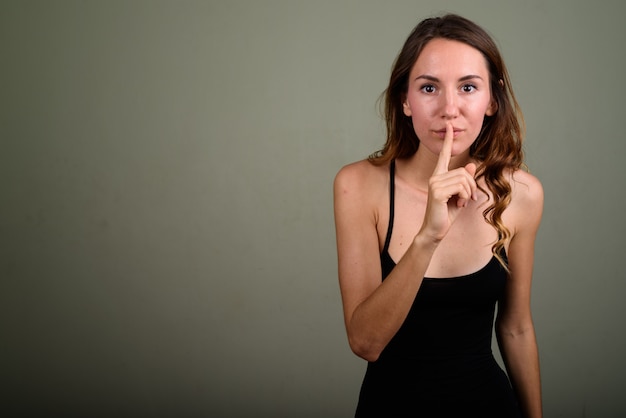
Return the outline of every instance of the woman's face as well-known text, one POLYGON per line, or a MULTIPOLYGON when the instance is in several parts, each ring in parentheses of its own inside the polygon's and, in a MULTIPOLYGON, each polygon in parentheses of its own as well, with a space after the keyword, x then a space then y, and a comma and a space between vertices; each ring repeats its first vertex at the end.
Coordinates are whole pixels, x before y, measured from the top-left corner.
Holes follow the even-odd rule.
POLYGON ((424 148, 437 155, 441 150, 447 122, 451 122, 454 129, 454 139, 452 155, 469 154, 469 148, 479 135, 485 115, 490 116, 496 112, 496 106, 491 96, 489 74, 485 58, 478 50, 462 42, 437 38, 428 42, 419 56, 410 73, 407 94, 403 106, 404 115, 411 117, 415 132, 420 141, 420 149, 424 148))

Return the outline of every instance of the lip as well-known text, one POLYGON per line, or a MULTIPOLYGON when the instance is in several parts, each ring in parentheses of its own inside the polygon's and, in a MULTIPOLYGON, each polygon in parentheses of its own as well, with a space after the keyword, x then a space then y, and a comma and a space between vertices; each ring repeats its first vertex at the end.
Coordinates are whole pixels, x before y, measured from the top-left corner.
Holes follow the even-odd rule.
MULTIPOLYGON (((436 130, 433 131, 437 137, 444 139, 447 131, 444 127, 444 129, 436 130)), ((453 138, 456 138, 458 135, 464 131, 463 129, 453 128, 453 138)))

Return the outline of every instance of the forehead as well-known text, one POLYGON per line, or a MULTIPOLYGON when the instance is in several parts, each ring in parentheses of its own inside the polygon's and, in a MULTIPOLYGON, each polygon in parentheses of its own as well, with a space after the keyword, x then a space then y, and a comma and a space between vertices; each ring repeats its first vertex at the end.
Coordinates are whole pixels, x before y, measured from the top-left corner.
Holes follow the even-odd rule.
POLYGON ((469 74, 484 76, 488 76, 487 61, 481 52, 475 48, 463 42, 440 38, 436 38, 428 42, 424 47, 418 57, 411 71, 412 75, 428 74, 434 76, 443 76, 445 75, 462 77, 469 74))

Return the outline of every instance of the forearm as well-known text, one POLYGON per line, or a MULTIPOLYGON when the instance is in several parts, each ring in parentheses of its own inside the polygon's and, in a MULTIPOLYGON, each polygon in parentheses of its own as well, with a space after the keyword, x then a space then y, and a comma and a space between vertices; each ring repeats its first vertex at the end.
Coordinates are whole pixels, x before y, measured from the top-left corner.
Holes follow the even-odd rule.
POLYGON ((507 332, 502 330, 498 331, 498 340, 501 352, 503 358, 510 378, 525 416, 527 418, 542 418, 541 385, 538 351, 534 329, 531 325, 528 329, 520 333, 507 332))
POLYGON ((436 245, 418 235, 402 258, 383 282, 367 299, 360 303, 353 313, 348 324, 348 335, 351 347, 356 354, 369 361, 375 361, 382 351, 397 332, 406 318, 421 284, 435 249, 436 245))

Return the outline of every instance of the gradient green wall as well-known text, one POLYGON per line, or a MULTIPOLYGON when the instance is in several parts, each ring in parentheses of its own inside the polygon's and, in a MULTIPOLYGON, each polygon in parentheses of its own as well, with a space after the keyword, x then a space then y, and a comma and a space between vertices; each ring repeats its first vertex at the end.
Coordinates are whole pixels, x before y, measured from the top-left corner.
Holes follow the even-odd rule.
POLYGON ((365 157, 383 144, 383 127, 375 106, 396 53, 416 21, 442 11, 454 11, 477 21, 495 36, 506 58, 528 125, 526 148, 528 166, 543 181, 546 197, 545 216, 538 240, 533 305, 541 355, 546 417, 626 417, 626 365, 625 187, 626 3, 619 1, 198 1, 3 1, 0 10, 0 410, 1 416, 178 417, 351 417, 366 363, 351 354, 344 333, 337 281, 331 182, 340 166, 365 157))

